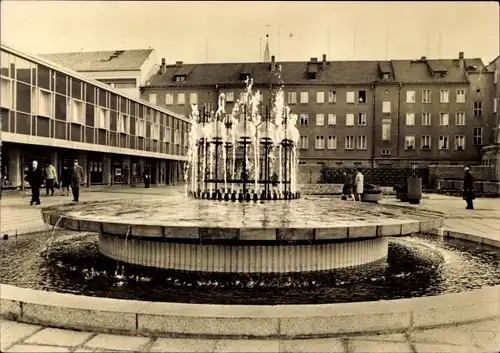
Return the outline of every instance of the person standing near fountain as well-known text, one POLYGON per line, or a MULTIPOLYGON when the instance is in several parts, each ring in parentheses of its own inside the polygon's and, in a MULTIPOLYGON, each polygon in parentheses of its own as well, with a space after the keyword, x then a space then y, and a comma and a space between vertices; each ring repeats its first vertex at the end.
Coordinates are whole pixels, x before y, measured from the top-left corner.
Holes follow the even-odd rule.
POLYGON ((355 200, 354 189, 355 185, 355 181, 354 176, 351 170, 349 169, 348 168, 344 174, 344 188, 343 186, 344 195, 346 196, 345 200, 347 200, 349 196, 354 202, 355 200))
POLYGON ((71 173, 66 164, 63 167, 62 174, 61 172, 60 178, 62 193, 63 196, 69 196, 69 189, 71 182, 71 173))
POLYGON ((36 160, 32 162, 32 168, 27 176, 27 180, 30 185, 32 192, 32 197, 30 202, 30 206, 34 204, 39 205, 41 204, 40 199, 40 188, 42 184, 44 179, 42 170, 38 167, 38 163, 36 160))
POLYGON ((473 186, 474 182, 474 178, 470 171, 471 168, 468 164, 464 169, 465 172, 464 181, 463 199, 465 200, 467 205, 466 209, 474 210, 473 201, 475 198, 474 188, 473 186))
POLYGON ((57 181, 57 173, 55 168, 49 160, 45 169, 45 178, 46 196, 49 196, 49 191, 51 192, 50 196, 54 196, 54 186, 57 181))
POLYGON ((79 202, 79 192, 80 186, 83 182, 84 177, 83 168, 78 164, 78 160, 75 159, 71 175, 71 185, 73 197, 73 201, 75 202, 79 202))
POLYGON ((362 173, 358 170, 354 170, 356 171, 355 182, 355 197, 356 201, 361 201, 361 195, 363 194, 364 182, 364 177, 362 173))

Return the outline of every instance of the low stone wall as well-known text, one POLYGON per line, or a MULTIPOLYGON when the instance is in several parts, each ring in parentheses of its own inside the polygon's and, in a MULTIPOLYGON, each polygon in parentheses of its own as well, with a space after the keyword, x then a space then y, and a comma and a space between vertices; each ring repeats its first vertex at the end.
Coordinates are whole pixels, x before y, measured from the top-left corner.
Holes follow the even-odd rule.
MULTIPOLYGON (((496 182, 474 181, 474 188, 477 193, 482 193, 490 195, 500 196, 500 182, 496 182)), ((463 189, 463 180, 437 180, 437 189, 442 190, 450 190, 459 191, 463 189)))
MULTIPOLYGON (((299 190, 302 195, 342 195, 343 184, 322 184, 316 183, 314 184, 307 184, 299 185, 299 190)), ((382 195, 396 195, 392 187, 379 187, 382 191, 382 195)))

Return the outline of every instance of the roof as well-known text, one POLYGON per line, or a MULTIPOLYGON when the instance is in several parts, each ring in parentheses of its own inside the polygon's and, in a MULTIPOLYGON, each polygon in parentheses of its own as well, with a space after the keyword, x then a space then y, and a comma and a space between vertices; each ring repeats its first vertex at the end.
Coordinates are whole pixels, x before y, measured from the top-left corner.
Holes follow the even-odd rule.
MULTIPOLYGON (((271 71, 271 63, 258 62, 254 63, 223 63, 189 64, 189 73, 184 81, 175 81, 175 74, 180 68, 174 65, 166 65, 163 75, 160 71, 148 79, 145 87, 189 87, 219 85, 241 85, 241 74, 250 72, 255 84, 284 83, 288 85, 303 85, 307 84, 322 85, 344 85, 367 84, 378 81, 412 83, 468 83, 465 70, 461 69, 458 59, 440 59, 436 60, 407 60, 371 61, 327 61, 324 69, 322 60, 315 63, 307 61, 301 62, 276 62, 276 67, 281 68, 271 71), (442 77, 433 75, 431 71, 446 71, 446 75, 442 77), (310 73, 317 71, 315 79, 310 79, 310 73), (383 79, 383 73, 389 73, 389 79, 383 79), (311 71, 310 66, 315 66, 311 71)), ((484 65, 480 58, 466 59, 464 64, 466 68, 470 65, 476 66, 479 71, 484 65)))
POLYGON ((135 102, 154 109, 161 112, 187 122, 191 122, 188 118, 159 106, 142 99, 134 97, 123 92, 118 91, 110 87, 110 86, 99 81, 91 78, 70 68, 65 67, 38 55, 30 54, 20 51, 10 46, 1 43, 1 49, 5 51, 25 59, 47 67, 49 68, 78 79, 84 82, 90 83, 95 86, 107 91, 111 92, 135 102))
POLYGON ((60 53, 48 54, 40 54, 40 56, 76 71, 85 71, 89 72, 102 71, 125 71, 140 70, 144 62, 150 55, 154 49, 136 49, 132 50, 101 51, 87 52, 60 53))

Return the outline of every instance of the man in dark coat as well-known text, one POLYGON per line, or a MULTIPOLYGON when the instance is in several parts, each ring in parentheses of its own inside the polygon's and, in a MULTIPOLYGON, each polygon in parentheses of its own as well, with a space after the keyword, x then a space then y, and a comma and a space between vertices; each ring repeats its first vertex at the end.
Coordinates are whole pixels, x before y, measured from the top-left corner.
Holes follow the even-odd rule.
POLYGON ((144 169, 143 175, 144 185, 145 183, 145 188, 149 188, 150 186, 150 180, 151 176, 150 174, 150 170, 149 166, 146 166, 144 169))
POLYGON ((466 208, 471 210, 474 209, 473 202, 475 198, 474 188, 473 183, 474 185, 474 178, 470 171, 471 166, 467 165, 464 169, 465 170, 464 183, 463 199, 465 200, 467 205, 466 208))
POLYGON ((39 166, 37 161, 33 161, 31 170, 29 171, 27 176, 27 180, 30 185, 32 192, 32 197, 30 202, 30 206, 34 204, 39 205, 41 204, 40 199, 40 188, 44 180, 44 176, 42 170, 39 166))
POLYGON ((78 164, 78 160, 74 160, 74 163, 71 175, 71 185, 74 203, 79 201, 79 190, 81 185, 83 184, 84 176, 83 168, 78 164))

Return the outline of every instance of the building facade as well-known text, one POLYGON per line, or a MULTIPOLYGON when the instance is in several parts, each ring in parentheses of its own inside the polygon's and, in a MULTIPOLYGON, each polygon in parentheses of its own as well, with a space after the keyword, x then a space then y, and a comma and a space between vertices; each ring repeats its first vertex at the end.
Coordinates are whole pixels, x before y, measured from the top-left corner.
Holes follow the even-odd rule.
POLYGON ((456 58, 435 60, 424 57, 416 60, 364 61, 329 61, 324 54, 321 61, 314 57, 308 62, 276 62, 272 56, 270 63, 188 64, 177 62, 173 65, 162 64, 157 73, 149 79, 143 89, 142 98, 154 102, 179 114, 188 116, 191 103, 207 104, 216 109, 218 95, 225 92, 228 112, 245 88, 244 80, 248 76, 254 80, 254 87, 263 93, 265 110, 271 91, 283 84, 286 102, 299 117, 300 145, 300 163, 312 165, 332 164, 343 165, 424 165, 440 163, 478 163, 481 159, 481 148, 492 140, 493 116, 493 73, 477 58, 465 58, 462 52, 456 58))
POLYGON ((136 50, 98 51, 88 52, 61 53, 49 54, 41 54, 40 56, 61 66, 69 68, 82 74, 89 78, 94 79, 107 84, 119 92, 136 98, 140 98, 140 87, 144 85, 146 81, 151 74, 156 73, 159 67, 154 49, 138 49, 136 50))
POLYGON ((150 168, 153 184, 165 184, 183 180, 182 169, 187 153, 189 123, 184 117, 136 98, 118 92, 107 85, 70 70, 40 57, 26 54, 9 47, 1 45, 1 130, 2 153, 1 168, 2 176, 7 178, 7 185, 13 187, 23 186, 24 175, 34 159, 44 163, 50 161, 60 173, 64 164, 71 164, 75 157, 85 169, 85 184, 118 184, 142 182, 143 172, 146 167, 150 168))

